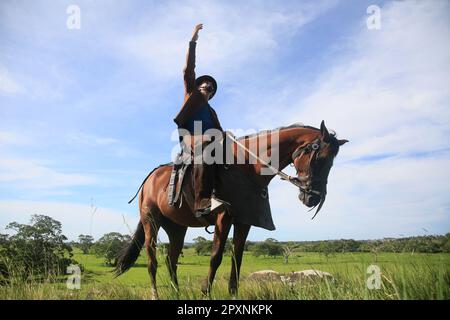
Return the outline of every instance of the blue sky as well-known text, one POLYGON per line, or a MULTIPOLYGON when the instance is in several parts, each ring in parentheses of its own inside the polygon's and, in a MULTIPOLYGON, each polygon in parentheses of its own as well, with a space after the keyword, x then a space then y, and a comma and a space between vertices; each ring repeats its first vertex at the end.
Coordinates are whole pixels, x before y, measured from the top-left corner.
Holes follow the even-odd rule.
MULTIPOLYGON (((212 102, 225 128, 244 133, 299 122, 317 127, 322 119, 343 138, 351 140, 341 150, 330 175, 328 199, 321 213, 312 222, 306 208, 299 203, 296 190, 283 182, 274 181, 270 188, 273 218, 278 230, 273 232, 252 228, 249 239, 260 240, 271 237, 283 240, 302 240, 348 238, 377 238, 404 235, 435 234, 450 231, 449 107, 450 57, 450 3, 445 1, 341 1, 326 1, 234 1, 2 1, 0 5, 0 192, 0 229, 12 221, 27 222, 31 214, 48 214, 61 221, 68 236, 74 238, 81 233, 99 236, 108 231, 129 232, 137 223, 137 204, 126 204, 152 167, 169 161, 176 142, 172 135, 175 126, 172 120, 183 100, 182 72, 188 42, 196 23, 205 23, 197 45, 197 74, 212 74, 219 82, 219 91, 212 102), (373 3, 381 8, 381 30, 370 30, 366 27, 367 7, 373 3), (67 6, 77 4, 81 11, 81 30, 71 30, 66 27, 67 6), (92 205, 98 208, 92 216, 92 205)), ((207 236, 202 229, 189 229, 186 242, 198 235, 207 236)), ((168 238, 161 232, 160 240, 168 238)))

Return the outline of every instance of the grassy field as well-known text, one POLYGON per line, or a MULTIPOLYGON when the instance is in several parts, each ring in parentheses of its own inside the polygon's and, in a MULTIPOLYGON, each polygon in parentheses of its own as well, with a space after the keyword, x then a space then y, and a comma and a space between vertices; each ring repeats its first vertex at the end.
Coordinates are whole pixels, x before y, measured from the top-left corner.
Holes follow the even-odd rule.
MULTIPOLYGON (((246 252, 242 266, 239 299, 450 299, 450 254, 437 254, 381 253, 376 256, 370 253, 342 253, 327 257, 316 253, 295 253, 289 258, 289 263, 285 264, 282 257, 255 257, 246 252), (284 273, 309 269, 314 269, 328 272, 334 275, 334 281, 322 281, 291 285, 275 282, 260 282, 246 281, 245 277, 253 271, 269 269, 284 273), (368 290, 366 282, 368 276, 367 267, 372 264, 379 266, 382 273, 381 289, 368 290)), ((147 270, 147 261, 143 252, 134 267, 121 277, 114 279, 110 271, 110 267, 105 266, 102 259, 90 254, 85 255, 75 250, 75 259, 84 266, 80 290, 68 290, 64 283, 13 283, 0 287, 0 299, 150 299, 150 282, 147 270)), ((201 281, 206 277, 209 264, 209 256, 197 256, 193 249, 184 249, 184 256, 180 258, 178 270, 180 289, 178 294, 172 289, 163 257, 159 255, 158 282, 160 299, 202 299, 200 288, 201 281)), ((217 274, 211 297, 213 299, 231 299, 227 290, 231 261, 230 256, 225 256, 217 274)))

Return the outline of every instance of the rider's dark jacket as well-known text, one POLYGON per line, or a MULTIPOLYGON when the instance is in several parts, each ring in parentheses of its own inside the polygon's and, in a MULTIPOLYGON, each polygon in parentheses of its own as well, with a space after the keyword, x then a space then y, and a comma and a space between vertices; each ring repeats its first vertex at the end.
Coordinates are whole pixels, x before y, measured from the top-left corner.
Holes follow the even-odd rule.
POLYGON ((216 129, 223 131, 215 111, 208 103, 195 84, 195 56, 196 42, 190 40, 188 49, 186 66, 184 69, 184 83, 185 87, 184 100, 182 107, 174 119, 174 121, 181 129, 186 125, 188 121, 194 117, 204 105, 207 105, 210 110, 212 120, 216 129))

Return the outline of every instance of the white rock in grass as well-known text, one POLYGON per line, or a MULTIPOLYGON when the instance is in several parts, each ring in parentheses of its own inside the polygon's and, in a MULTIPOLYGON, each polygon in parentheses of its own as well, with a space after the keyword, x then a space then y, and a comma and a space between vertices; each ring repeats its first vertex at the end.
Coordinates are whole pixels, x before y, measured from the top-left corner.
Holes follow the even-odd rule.
POLYGON ((273 270, 263 270, 255 272, 254 272, 249 275, 248 274, 247 280, 260 281, 267 281, 280 280, 281 278, 280 274, 277 272, 273 270))
POLYGON ((333 275, 327 272, 317 270, 309 269, 311 270, 306 270, 289 273, 285 274, 281 274, 273 270, 263 270, 251 273, 246 279, 250 281, 280 281, 286 284, 293 284, 297 282, 310 282, 322 280, 333 281, 334 279, 333 275))
POLYGON ((289 280, 292 282, 303 281, 307 281, 326 280, 324 279, 331 281, 334 279, 333 275, 327 272, 322 271, 318 270, 308 269, 310 270, 306 270, 294 272, 289 276, 289 280))

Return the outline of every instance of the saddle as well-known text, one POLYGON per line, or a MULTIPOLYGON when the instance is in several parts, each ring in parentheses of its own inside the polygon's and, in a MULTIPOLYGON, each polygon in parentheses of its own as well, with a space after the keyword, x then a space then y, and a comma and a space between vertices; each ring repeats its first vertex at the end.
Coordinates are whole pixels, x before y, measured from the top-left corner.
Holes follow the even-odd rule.
MULTIPOLYGON (((224 165, 218 167, 217 183, 211 203, 213 213, 218 208, 225 206, 234 219, 242 223, 251 225, 269 230, 276 230, 272 219, 267 187, 262 187, 250 177, 245 174, 235 166, 224 165)), ((193 201, 193 198, 185 184, 186 173, 192 169, 192 165, 182 161, 177 161, 173 164, 168 189, 168 201, 171 206, 177 205, 181 206, 181 200, 185 195, 188 203, 193 201)))
MULTIPOLYGON (((194 197, 186 188, 183 184, 187 173, 193 168, 190 164, 186 164, 176 165, 173 164, 170 178, 169 183, 167 190, 168 194, 168 204, 171 206, 181 205, 181 200, 183 196, 187 197, 187 200, 192 202, 194 197)), ((225 206, 230 204, 220 199, 217 199, 213 193, 213 197, 211 199, 211 209, 210 213, 215 213, 219 211, 225 206)))
MULTIPOLYGON (((193 189, 186 185, 189 181, 189 180, 184 179, 191 174, 193 168, 191 163, 192 157, 189 160, 189 155, 184 155, 178 154, 175 162, 171 163, 172 169, 167 190, 168 194, 168 202, 169 206, 177 206, 181 207, 184 198, 188 205, 193 209, 194 196, 193 189)), ((215 197, 215 189, 212 194, 210 211, 207 216, 217 213, 229 206, 229 203, 215 197)), ((195 216, 198 218, 205 218, 202 216, 195 216)))
POLYGON ((183 161, 184 159, 182 154, 178 154, 176 161, 172 165, 172 169, 168 187, 168 203, 170 206, 174 206, 180 201, 182 192, 182 188, 184 180, 186 173, 191 167, 190 161, 183 161))

